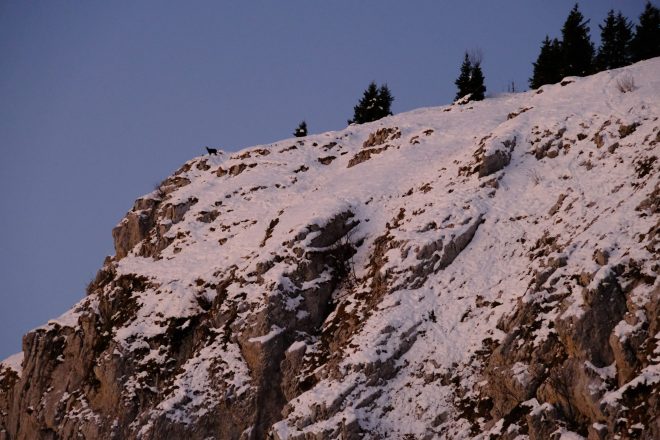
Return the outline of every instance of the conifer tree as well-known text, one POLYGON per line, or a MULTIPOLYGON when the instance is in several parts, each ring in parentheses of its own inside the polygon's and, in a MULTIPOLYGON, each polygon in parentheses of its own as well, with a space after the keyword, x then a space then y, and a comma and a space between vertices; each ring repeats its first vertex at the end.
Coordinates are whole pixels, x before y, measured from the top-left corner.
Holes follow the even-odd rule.
POLYGON ((371 82, 367 88, 363 93, 363 97, 354 108, 354 114, 353 119, 348 121, 349 124, 354 123, 359 124, 369 122, 374 108, 376 107, 378 95, 378 88, 375 82, 371 82))
POLYGON ((455 84, 458 89, 455 100, 459 99, 470 93, 469 89, 470 85, 470 79, 472 71, 472 64, 469 57, 468 53, 466 51, 464 58, 464 60, 461 66, 460 71, 459 77, 456 79, 455 84))
POLYGON ((591 74, 594 70, 593 66, 594 48, 590 40, 588 24, 585 20, 576 3, 574 7, 569 14, 562 28, 562 41, 561 45, 562 59, 562 76, 583 76, 591 74))
POLYGON ((632 37, 632 26, 624 16, 619 12, 616 16, 613 10, 610 10, 603 24, 599 26, 601 33, 601 43, 596 60, 596 63, 599 70, 604 70, 622 67, 630 63, 630 44, 632 37))
POLYGON ((459 77, 454 81, 458 89, 455 101, 464 97, 470 95, 469 101, 476 101, 483 100, 486 89, 484 82, 484 76, 481 67, 481 55, 478 50, 469 54, 465 52, 464 60, 461 66, 459 77))
POLYGON ((381 115, 379 118, 392 115, 391 109, 391 105, 394 99, 387 85, 383 84, 379 89, 378 100, 378 109, 381 115))
POLYGON ((561 79, 561 62, 562 58, 560 42, 556 38, 551 40, 547 35, 542 44, 541 50, 536 62, 533 65, 533 74, 529 81, 530 88, 535 89, 543 85, 558 83, 561 79))
POLYGON ((619 11, 616 18, 616 31, 618 47, 621 54, 620 64, 619 68, 632 63, 632 50, 631 46, 633 37, 632 27, 632 23, 619 11))
POLYGON ((472 67, 469 84, 469 90, 471 94, 470 100, 479 101, 484 99, 485 95, 486 88, 484 84, 484 76, 479 63, 475 63, 472 67))
POLYGON ((348 121, 349 124, 355 123, 358 124, 375 121, 386 116, 392 115, 390 108, 394 99, 389 89, 385 84, 378 88, 375 82, 371 82, 368 87, 364 92, 361 100, 354 108, 354 114, 353 119, 348 121))
POLYGON ((649 2, 646 3, 645 9, 639 18, 639 23, 636 27, 635 35, 631 43, 632 55, 632 62, 635 62, 655 57, 660 55, 660 10, 649 2))
POLYGON ((295 133, 293 133, 295 137, 303 137, 307 136, 307 126, 306 121, 303 120, 298 126, 294 132, 295 133))

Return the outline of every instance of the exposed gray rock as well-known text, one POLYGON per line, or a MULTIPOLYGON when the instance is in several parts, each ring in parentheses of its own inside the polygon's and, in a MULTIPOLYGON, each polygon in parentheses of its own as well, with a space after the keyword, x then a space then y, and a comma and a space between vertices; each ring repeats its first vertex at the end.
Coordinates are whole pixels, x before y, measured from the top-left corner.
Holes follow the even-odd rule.
POLYGON ((557 320, 556 325, 557 331, 569 355, 575 357, 589 361, 597 367, 604 367, 613 363, 614 357, 609 342, 611 332, 615 325, 622 319, 626 309, 625 297, 615 277, 609 277, 602 281, 595 290, 584 288, 583 295, 585 306, 584 312, 579 316, 570 316, 557 320))
POLYGON ((512 138, 502 141, 502 149, 498 149, 491 153, 483 156, 478 172, 479 177, 484 177, 499 171, 509 164, 511 157, 511 153, 515 147, 517 142, 516 136, 512 138))

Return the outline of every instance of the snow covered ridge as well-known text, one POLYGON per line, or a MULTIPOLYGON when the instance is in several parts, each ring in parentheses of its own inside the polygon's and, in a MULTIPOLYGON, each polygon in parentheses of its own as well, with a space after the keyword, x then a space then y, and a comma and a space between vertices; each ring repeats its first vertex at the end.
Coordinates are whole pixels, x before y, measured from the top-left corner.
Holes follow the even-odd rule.
POLYGON ((658 276, 660 97, 660 58, 620 69, 475 103, 417 110, 339 131, 258 146, 235 153, 194 158, 139 201, 113 231, 117 255, 108 258, 84 298, 66 314, 29 333, 24 340, 22 370, 0 364, 0 439, 67 438, 152 439, 175 438, 205 439, 464 438, 660 438, 658 411, 660 383, 660 283, 658 276), (616 81, 630 74, 638 89, 622 94, 616 81))

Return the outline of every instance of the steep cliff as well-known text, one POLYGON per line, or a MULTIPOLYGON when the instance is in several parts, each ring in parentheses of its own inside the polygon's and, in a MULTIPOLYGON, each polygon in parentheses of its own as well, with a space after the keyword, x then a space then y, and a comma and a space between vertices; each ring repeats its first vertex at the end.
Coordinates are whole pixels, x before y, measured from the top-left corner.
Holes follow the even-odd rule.
POLYGON ((660 438, 660 282, 658 278, 660 131, 660 58, 586 78, 567 78, 560 84, 474 103, 418 110, 338 131, 251 148, 236 153, 194 158, 140 200, 113 231, 117 255, 107 258, 84 298, 66 314, 25 335, 22 353, 0 363, 0 439, 283 439, 580 438, 660 438), (618 85, 633 77, 637 88, 623 92, 618 85))

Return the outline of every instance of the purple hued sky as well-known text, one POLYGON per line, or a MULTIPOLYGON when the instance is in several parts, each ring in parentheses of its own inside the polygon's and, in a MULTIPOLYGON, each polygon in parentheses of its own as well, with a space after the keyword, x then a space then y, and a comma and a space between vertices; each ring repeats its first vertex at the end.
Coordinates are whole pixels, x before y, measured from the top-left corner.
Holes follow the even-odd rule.
MULTIPOLYGON (((2 190, 0 225, 0 360, 21 349, 21 334, 64 312, 79 299, 106 255, 113 253, 111 231, 135 200, 193 156, 202 154, 206 145, 232 150, 289 137, 300 120, 305 119, 311 133, 342 129, 370 80, 388 84, 395 98, 393 112, 450 103, 455 93, 455 81, 465 49, 481 48, 488 93, 504 93, 511 82, 524 91, 544 35, 557 36, 574 0, 360 1, 178 1, 59 1, 37 2, 11 0, 0 2, 0 182, 2 190)), ((581 0, 579 9, 591 20, 592 40, 599 43, 598 25, 612 7, 636 22, 645 0, 581 0)))

